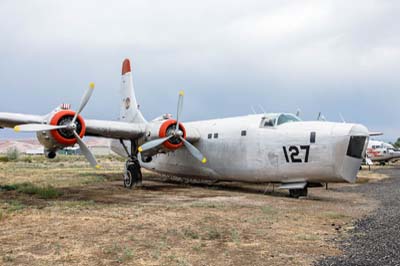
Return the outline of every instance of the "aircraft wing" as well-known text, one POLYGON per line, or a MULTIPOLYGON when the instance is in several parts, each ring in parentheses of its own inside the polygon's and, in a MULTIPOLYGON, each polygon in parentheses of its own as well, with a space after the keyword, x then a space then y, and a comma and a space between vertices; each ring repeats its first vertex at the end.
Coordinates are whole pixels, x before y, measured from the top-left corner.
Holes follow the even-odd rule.
POLYGON ((132 139, 136 139, 143 136, 145 133, 145 124, 137 123, 132 123, 116 121, 94 120, 85 120, 86 126, 86 135, 89 136, 101 137, 117 139, 124 139, 128 140, 132 139))
POLYGON ((378 136, 383 135, 383 132, 369 132, 369 136, 378 136))
MULTIPOLYGON (((86 135, 89 136, 101 137, 119 139, 136 139, 144 135, 145 131, 145 125, 143 124, 123 122, 116 121, 94 120, 85 120, 86 126, 86 135)), ((45 116, 34 115, 14 113, 0 113, 0 127, 7 128, 12 128, 18 125, 31 124, 43 124, 47 122, 45 116)))
POLYGON ((43 116, 33 115, 14 113, 1 113, 0 111, 0 127, 8 127, 12 128, 17 125, 24 124, 40 124, 44 122, 45 120, 43 116))

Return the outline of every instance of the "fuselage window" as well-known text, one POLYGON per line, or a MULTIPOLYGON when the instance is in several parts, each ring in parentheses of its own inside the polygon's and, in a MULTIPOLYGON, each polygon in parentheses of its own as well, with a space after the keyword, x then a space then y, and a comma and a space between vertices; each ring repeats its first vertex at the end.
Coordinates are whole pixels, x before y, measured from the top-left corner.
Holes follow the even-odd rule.
POLYGON ((210 132, 208 135, 208 139, 211 139, 212 138, 212 134, 210 132))
POLYGON ((214 133, 214 139, 217 139, 218 137, 218 133, 214 133))
POLYGON ((241 132, 241 136, 246 136, 247 134, 246 130, 242 130, 241 132))
POLYGON ((315 143, 316 139, 316 132, 311 132, 310 135, 310 143, 315 143))

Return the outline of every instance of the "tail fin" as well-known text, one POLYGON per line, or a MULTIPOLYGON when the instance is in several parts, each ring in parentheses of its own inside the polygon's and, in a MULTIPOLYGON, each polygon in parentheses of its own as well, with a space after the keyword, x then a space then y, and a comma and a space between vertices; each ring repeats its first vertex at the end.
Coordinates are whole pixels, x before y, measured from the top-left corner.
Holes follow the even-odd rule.
POLYGON ((122 102, 120 114, 120 120, 123 121, 138 123, 145 123, 146 121, 139 109, 139 106, 136 99, 134 90, 133 83, 131 68, 129 59, 124 59, 122 66, 122 71, 121 88, 120 93, 122 102))

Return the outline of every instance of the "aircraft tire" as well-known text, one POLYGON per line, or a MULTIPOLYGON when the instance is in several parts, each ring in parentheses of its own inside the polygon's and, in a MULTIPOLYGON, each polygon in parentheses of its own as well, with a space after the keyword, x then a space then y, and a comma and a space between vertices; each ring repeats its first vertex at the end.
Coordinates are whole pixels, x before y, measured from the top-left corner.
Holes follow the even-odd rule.
POLYGON ((308 188, 306 187, 303 189, 289 189, 289 193, 290 197, 294 198, 305 197, 308 195, 308 188))
POLYGON ((127 167, 126 175, 124 177, 124 187, 126 188, 130 188, 140 186, 142 182, 142 174, 140 170, 140 167, 138 167, 134 164, 129 164, 127 167))

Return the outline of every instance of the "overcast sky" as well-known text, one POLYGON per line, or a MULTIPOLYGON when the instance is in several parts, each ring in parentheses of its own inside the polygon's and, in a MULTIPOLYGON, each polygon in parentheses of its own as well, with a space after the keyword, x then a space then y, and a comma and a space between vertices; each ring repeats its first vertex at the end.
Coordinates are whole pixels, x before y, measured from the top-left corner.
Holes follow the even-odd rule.
MULTIPOLYGON (((61 103, 71 103, 75 108, 90 81, 96 82, 96 91, 83 114, 85 118, 116 119, 119 114, 119 91, 121 64, 126 56, 132 60, 136 93, 144 116, 151 119, 165 113, 175 113, 178 91, 185 88, 184 121, 250 114, 252 105, 257 111, 260 104, 268 112, 295 112, 300 107, 303 120, 315 119, 320 110, 328 120, 339 121, 340 112, 347 122, 364 123, 370 130, 386 132, 384 139, 393 140, 400 136, 399 102, 400 68, 400 1, 339 0, 329 1, 224 0, 216 1, 98 1, 61 1, 47 0, 25 1, 1 0, 0 5, 0 112, 15 112, 45 114, 61 103)), ((9 130, 0 131, 0 138, 8 138, 16 136, 9 130)))

